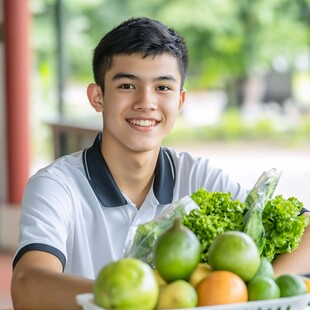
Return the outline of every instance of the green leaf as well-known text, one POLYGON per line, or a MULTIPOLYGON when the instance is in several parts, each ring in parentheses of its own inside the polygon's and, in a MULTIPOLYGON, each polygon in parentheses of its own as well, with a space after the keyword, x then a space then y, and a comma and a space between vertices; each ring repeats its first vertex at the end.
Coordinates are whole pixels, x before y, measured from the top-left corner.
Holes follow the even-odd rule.
POLYGON ((305 229, 310 223, 310 217, 302 216, 299 215, 303 205, 297 198, 291 197, 288 199, 284 199, 282 195, 278 195, 267 204, 263 212, 262 217, 266 235, 266 244, 263 251, 262 256, 267 258, 270 261, 274 261, 280 254, 289 253, 298 248, 305 229))
POLYGON ((226 231, 233 230, 243 231, 244 225, 243 218, 245 210, 245 205, 238 200, 233 201, 231 198, 231 193, 213 192, 209 192, 204 189, 200 189, 191 195, 192 198, 200 208, 192 210, 188 215, 183 216, 183 224, 192 230, 196 235, 200 241, 202 246, 202 253, 201 262, 208 262, 208 251, 209 247, 216 236, 226 231))

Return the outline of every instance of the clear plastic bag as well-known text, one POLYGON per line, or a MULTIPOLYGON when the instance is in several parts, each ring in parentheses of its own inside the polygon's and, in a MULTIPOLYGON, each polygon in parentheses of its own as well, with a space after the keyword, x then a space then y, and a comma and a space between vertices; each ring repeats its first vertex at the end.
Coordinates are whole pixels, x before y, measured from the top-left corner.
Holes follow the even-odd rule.
POLYGON ((271 199, 280 179, 282 172, 273 168, 269 170, 264 172, 263 172, 248 195, 245 202, 246 207, 248 210, 244 217, 245 225, 244 232, 251 236, 257 245, 260 253, 262 253, 266 240, 265 236, 265 232, 262 219, 262 213, 269 200, 271 199))
POLYGON ((192 210, 199 207, 189 196, 186 196, 168 206, 160 215, 153 220, 144 224, 139 225, 135 226, 131 226, 126 241, 124 250, 123 257, 132 257, 137 258, 153 266, 153 253, 156 241, 158 237, 171 227, 176 217, 181 217, 185 214, 187 214, 192 210))

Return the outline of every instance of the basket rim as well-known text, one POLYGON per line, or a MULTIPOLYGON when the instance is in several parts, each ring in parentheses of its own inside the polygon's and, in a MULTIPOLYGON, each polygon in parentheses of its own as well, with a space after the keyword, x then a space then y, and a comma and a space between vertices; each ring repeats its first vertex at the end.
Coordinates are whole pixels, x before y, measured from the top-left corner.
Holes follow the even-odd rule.
MULTIPOLYGON (((195 310, 193 309, 202 310, 221 310, 240 309, 237 307, 242 307, 242 309, 255 309, 252 307, 256 307, 261 308, 261 307, 282 306, 287 306, 291 305, 292 306, 296 303, 304 302, 306 306, 310 301, 310 293, 308 293, 290 297, 283 297, 269 300, 251 301, 239 303, 227 304, 223 305, 205 306, 200 307, 188 308, 188 310, 195 310)), ((76 295, 77 303, 81 306, 86 306, 86 305, 99 307, 97 309, 104 309, 97 306, 92 302, 93 298, 93 293, 85 293, 76 295)), ((183 310, 175 308, 170 310, 183 310)))

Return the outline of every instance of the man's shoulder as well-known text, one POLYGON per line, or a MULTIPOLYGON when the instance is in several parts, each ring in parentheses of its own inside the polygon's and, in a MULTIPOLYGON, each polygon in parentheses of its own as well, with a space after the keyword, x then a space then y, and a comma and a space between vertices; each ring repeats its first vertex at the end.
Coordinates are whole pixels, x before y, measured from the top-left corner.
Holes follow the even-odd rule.
POLYGON ((79 152, 72 154, 61 157, 57 159, 49 165, 40 169, 29 178, 25 191, 25 196, 29 195, 30 199, 33 199, 33 193, 37 193, 42 192, 46 193, 55 192, 59 193, 62 192, 74 192, 75 195, 79 193, 84 189, 88 189, 88 181, 85 175, 85 170, 83 164, 82 156, 82 152, 79 152))
POLYGON ((55 160, 47 166, 43 167, 36 172, 33 176, 34 177, 42 176, 47 175, 45 176, 50 175, 50 176, 54 175, 58 176, 63 175, 74 174, 78 172, 80 172, 84 170, 83 165, 82 155, 83 151, 79 151, 68 155, 63 156, 55 160))
POLYGON ((246 190, 243 188, 236 182, 222 169, 212 164, 212 160, 206 157, 193 155, 189 152, 179 151, 173 148, 165 147, 162 150, 169 152, 175 166, 176 180, 176 185, 175 189, 178 193, 178 197, 190 194, 200 188, 204 188, 210 191, 231 192, 234 199, 244 200, 246 196, 246 190))
POLYGON ((208 162, 209 160, 210 159, 199 156, 194 155, 189 152, 175 149, 175 148, 170 147, 166 146, 163 146, 162 149, 165 152, 170 155, 170 157, 176 162, 174 163, 183 164, 194 164, 204 161, 208 162))

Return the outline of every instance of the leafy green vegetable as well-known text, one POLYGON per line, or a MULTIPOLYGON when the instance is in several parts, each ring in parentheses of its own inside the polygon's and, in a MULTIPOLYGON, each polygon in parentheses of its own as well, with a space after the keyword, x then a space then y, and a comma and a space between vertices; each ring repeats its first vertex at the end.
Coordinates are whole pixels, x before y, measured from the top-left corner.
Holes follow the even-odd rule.
POLYGON ((265 228, 266 238, 266 243, 263 251, 262 256, 267 258, 269 261, 273 261, 278 256, 283 253, 288 253, 294 251, 298 246, 301 240, 304 230, 310 223, 310 217, 302 216, 299 215, 303 205, 297 198, 291 197, 286 200, 280 194, 273 199, 269 201, 264 210, 262 216, 263 224, 265 228))
MULTIPOLYGON (((201 262, 208 262, 208 249, 215 237, 225 231, 233 230, 244 231, 245 225, 244 217, 248 210, 245 204, 237 200, 233 201, 230 193, 214 192, 208 192, 204 189, 200 189, 191 196, 198 205, 200 209, 195 209, 183 217, 183 224, 189 228, 196 234, 200 241, 202 246, 202 251, 201 262)), ((268 202, 261 214, 265 233, 265 246, 261 255, 272 262, 279 255, 283 253, 291 252, 297 248, 301 240, 304 230, 310 223, 310 217, 300 216, 299 215, 303 205, 297 198, 292 197, 286 200, 281 196, 277 196, 268 202)))
POLYGON ((228 230, 243 230, 244 226, 243 218, 245 211, 245 205, 241 202, 237 200, 233 201, 231 198, 231 193, 209 192, 203 189, 200 189, 191 195, 192 198, 200 208, 192 210, 189 214, 183 217, 183 224, 192 230, 196 235, 200 241, 202 246, 202 254, 201 261, 207 262, 208 248, 216 236, 228 230))
MULTIPOLYGON (((153 252, 155 244, 159 236, 171 226, 175 217, 181 216, 183 224, 193 231, 201 242, 202 249, 201 262, 208 262, 208 249, 215 237, 223 232, 231 230, 244 231, 245 227, 245 222, 244 218, 248 210, 247 205, 237 200, 232 200, 230 193, 214 192, 209 192, 204 189, 200 189, 191 195, 191 198, 187 196, 172 204, 156 218, 152 221, 141 225, 131 227, 127 239, 124 252, 124 257, 135 257, 140 259, 151 265, 153 264, 153 252)), ((297 248, 301 240, 304 230, 310 223, 310 217, 301 216, 299 215, 303 205, 297 198, 292 197, 286 200, 281 196, 276 196, 273 200, 271 198, 261 213, 265 234, 266 241, 265 246, 261 255, 272 262, 278 256, 283 253, 291 252, 297 248)), ((255 226, 255 221, 250 222, 255 226)))

